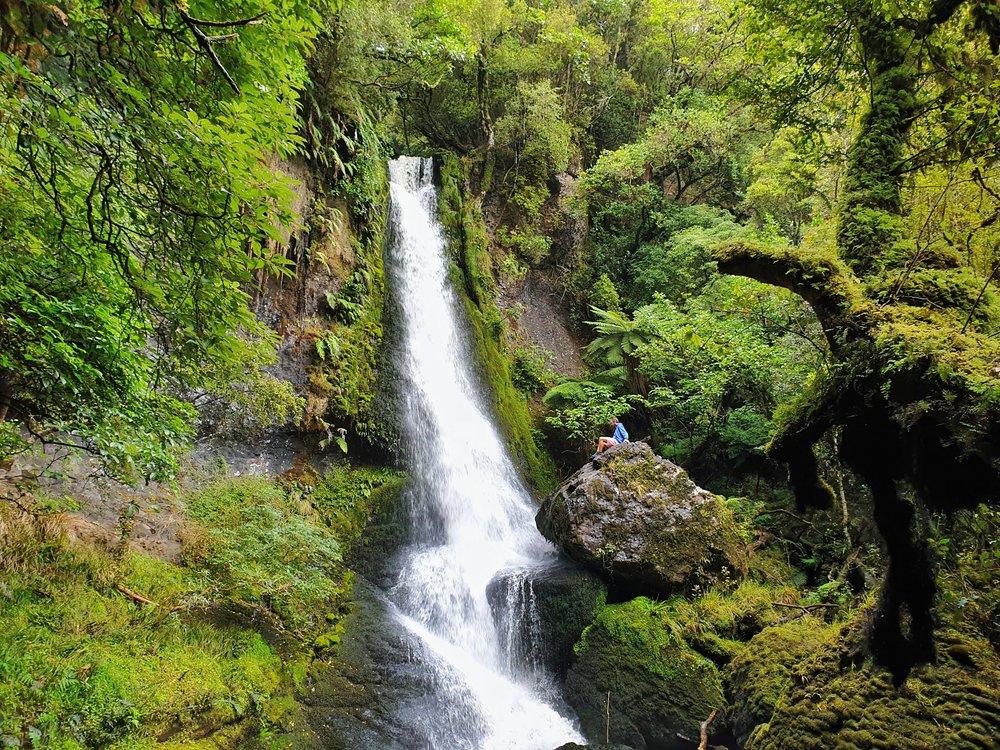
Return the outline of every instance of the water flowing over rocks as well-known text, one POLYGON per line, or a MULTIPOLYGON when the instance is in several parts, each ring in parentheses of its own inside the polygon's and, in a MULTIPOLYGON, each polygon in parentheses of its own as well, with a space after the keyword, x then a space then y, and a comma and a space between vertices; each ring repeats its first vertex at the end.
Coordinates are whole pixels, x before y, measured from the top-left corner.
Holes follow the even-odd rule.
POLYGON ((606 586, 600 578, 586 571, 568 565, 526 571, 510 571, 495 578, 486 589, 495 620, 502 620, 504 610, 526 611, 530 616, 509 621, 509 630, 505 631, 509 652, 522 662, 556 675, 564 676, 573 657, 573 647, 606 599, 606 586))
POLYGON ((582 565, 610 578, 613 587, 621 592, 664 597, 744 572, 747 554, 730 511, 721 499, 696 485, 679 466, 655 455, 646 443, 637 442, 620 445, 600 455, 579 470, 542 503, 535 522, 542 534, 582 565))
POLYGON ((389 286, 400 311, 399 349, 395 357, 399 375, 402 439, 412 480, 403 498, 411 522, 386 529, 385 547, 398 547, 389 577, 375 565, 370 571, 384 588, 387 610, 417 646, 413 656, 431 689, 424 698, 399 700, 391 722, 412 750, 544 750, 565 741, 583 740, 544 659, 534 651, 540 640, 543 615, 534 583, 560 561, 531 527, 533 503, 494 424, 474 375, 474 359, 462 324, 462 304, 451 283, 447 245, 438 216, 431 160, 404 157, 390 163, 391 201, 386 251, 389 286))

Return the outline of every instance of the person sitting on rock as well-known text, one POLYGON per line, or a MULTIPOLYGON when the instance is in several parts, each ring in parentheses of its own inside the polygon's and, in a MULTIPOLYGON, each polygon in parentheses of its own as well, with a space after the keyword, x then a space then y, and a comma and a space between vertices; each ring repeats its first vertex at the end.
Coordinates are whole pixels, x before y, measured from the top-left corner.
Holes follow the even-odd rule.
POLYGON ((607 449, 628 441, 629 436, 623 424, 616 417, 612 417, 608 425, 614 428, 613 436, 609 437, 603 436, 599 438, 597 450, 594 456, 605 451, 607 449))

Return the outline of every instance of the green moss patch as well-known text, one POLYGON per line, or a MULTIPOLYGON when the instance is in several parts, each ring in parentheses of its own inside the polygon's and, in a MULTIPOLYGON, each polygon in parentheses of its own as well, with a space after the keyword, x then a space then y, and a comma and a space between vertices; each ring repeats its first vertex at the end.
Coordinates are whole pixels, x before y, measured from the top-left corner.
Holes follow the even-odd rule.
POLYGON ((177 742, 198 739, 203 748, 236 747, 235 740, 260 729, 261 707, 281 685, 282 661, 260 635, 240 626, 189 616, 189 607, 203 595, 205 582, 198 574, 155 559, 129 553, 121 560, 94 550, 57 544, 50 539, 39 543, 32 567, 15 572, 0 570, 0 740, 7 747, 57 748, 67 750, 96 747, 139 748, 158 740, 177 742), (137 602, 122 590, 139 592, 157 603, 156 607, 137 602), (224 735, 214 736, 221 727, 229 727, 224 735))
POLYGON ((894 685, 890 673, 874 668, 869 660, 845 657, 857 653, 859 621, 849 625, 828 625, 811 617, 764 630, 749 643, 745 653, 733 661, 728 673, 735 698, 734 725, 746 735, 746 750, 774 750, 791 747, 830 750, 882 750, 949 748, 984 750, 995 748, 996 737, 1000 735, 1000 672, 996 655, 985 641, 950 631, 939 637, 937 663, 918 667, 902 685, 894 685))
POLYGON ((697 738, 700 723, 714 710, 725 706, 722 683, 716 666, 708 659, 694 651, 668 625, 668 607, 641 597, 625 604, 602 607, 575 647, 577 657, 567 677, 567 693, 581 720, 585 733, 593 739, 603 739, 609 729, 611 741, 641 747, 675 747, 678 733, 697 738))

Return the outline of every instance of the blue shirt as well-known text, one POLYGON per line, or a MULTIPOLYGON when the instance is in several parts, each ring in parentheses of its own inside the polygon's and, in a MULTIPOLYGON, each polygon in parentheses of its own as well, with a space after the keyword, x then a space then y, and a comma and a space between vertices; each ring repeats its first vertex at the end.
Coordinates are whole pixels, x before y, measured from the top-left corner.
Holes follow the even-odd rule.
POLYGON ((628 440, 629 438, 628 434, 622 423, 619 422, 616 426, 613 437, 618 443, 622 443, 628 440))

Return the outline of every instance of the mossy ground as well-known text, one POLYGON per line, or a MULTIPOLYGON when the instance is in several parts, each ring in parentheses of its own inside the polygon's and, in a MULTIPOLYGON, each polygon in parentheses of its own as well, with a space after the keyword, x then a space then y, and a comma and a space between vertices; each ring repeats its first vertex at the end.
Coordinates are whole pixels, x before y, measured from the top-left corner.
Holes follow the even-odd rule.
POLYGON ((313 491, 254 478, 218 479, 187 499, 191 521, 184 539, 184 564, 176 565, 137 553, 67 542, 54 519, 37 520, 5 505, 0 509, 0 738, 5 747, 69 750, 94 747, 134 750, 150 747, 225 748, 267 747, 272 727, 295 715, 294 693, 315 653, 336 647, 342 617, 348 608, 352 574, 339 563, 341 551, 357 540, 374 508, 402 486, 402 474, 386 469, 344 469, 332 470, 313 491), (130 591, 154 601, 155 606, 136 601, 130 591))
MULTIPOLYGON (((203 738, 217 728, 240 724, 240 733, 260 731, 260 721, 244 723, 260 714, 263 703, 281 687, 282 661, 257 632, 238 625, 207 621, 175 608, 197 595, 205 583, 197 572, 129 552, 121 561, 105 552, 62 544, 56 538, 36 539, 37 548, 28 565, 13 573, 5 571, 0 586, 0 736, 7 747, 57 748, 64 750, 89 747, 140 748, 161 737, 170 744, 203 738), (137 603, 118 590, 117 584, 157 601, 156 608, 137 603)), ((225 742, 204 741, 202 747, 229 747, 230 735, 225 742)))
POLYGON ((830 750, 911 750, 948 747, 964 750, 988 750, 993 748, 1000 733, 1000 671, 995 653, 986 642, 946 630, 938 639, 939 654, 936 663, 917 667, 902 685, 894 685, 891 673, 875 668, 869 660, 854 656, 859 622, 829 625, 812 617, 765 630, 749 643, 746 653, 734 663, 732 676, 739 707, 752 713, 757 724, 747 739, 747 750, 774 750, 791 747, 830 750))
MULTIPOLYGON (((995 747, 1000 733, 1000 659, 995 622, 1000 600, 1000 550, 996 550, 1000 516, 984 507, 935 522, 939 593, 934 612, 937 625, 934 661, 917 667, 898 685, 890 673, 875 666, 866 645, 866 634, 876 613, 874 591, 854 599, 840 597, 841 610, 813 610, 813 615, 791 618, 795 610, 782 612, 782 621, 770 623, 741 647, 723 673, 733 705, 729 717, 735 734, 746 742, 747 750, 768 750, 791 747, 841 750, 951 748, 984 750, 995 747)), ((799 601, 815 603, 818 599, 810 594, 799 601)))

